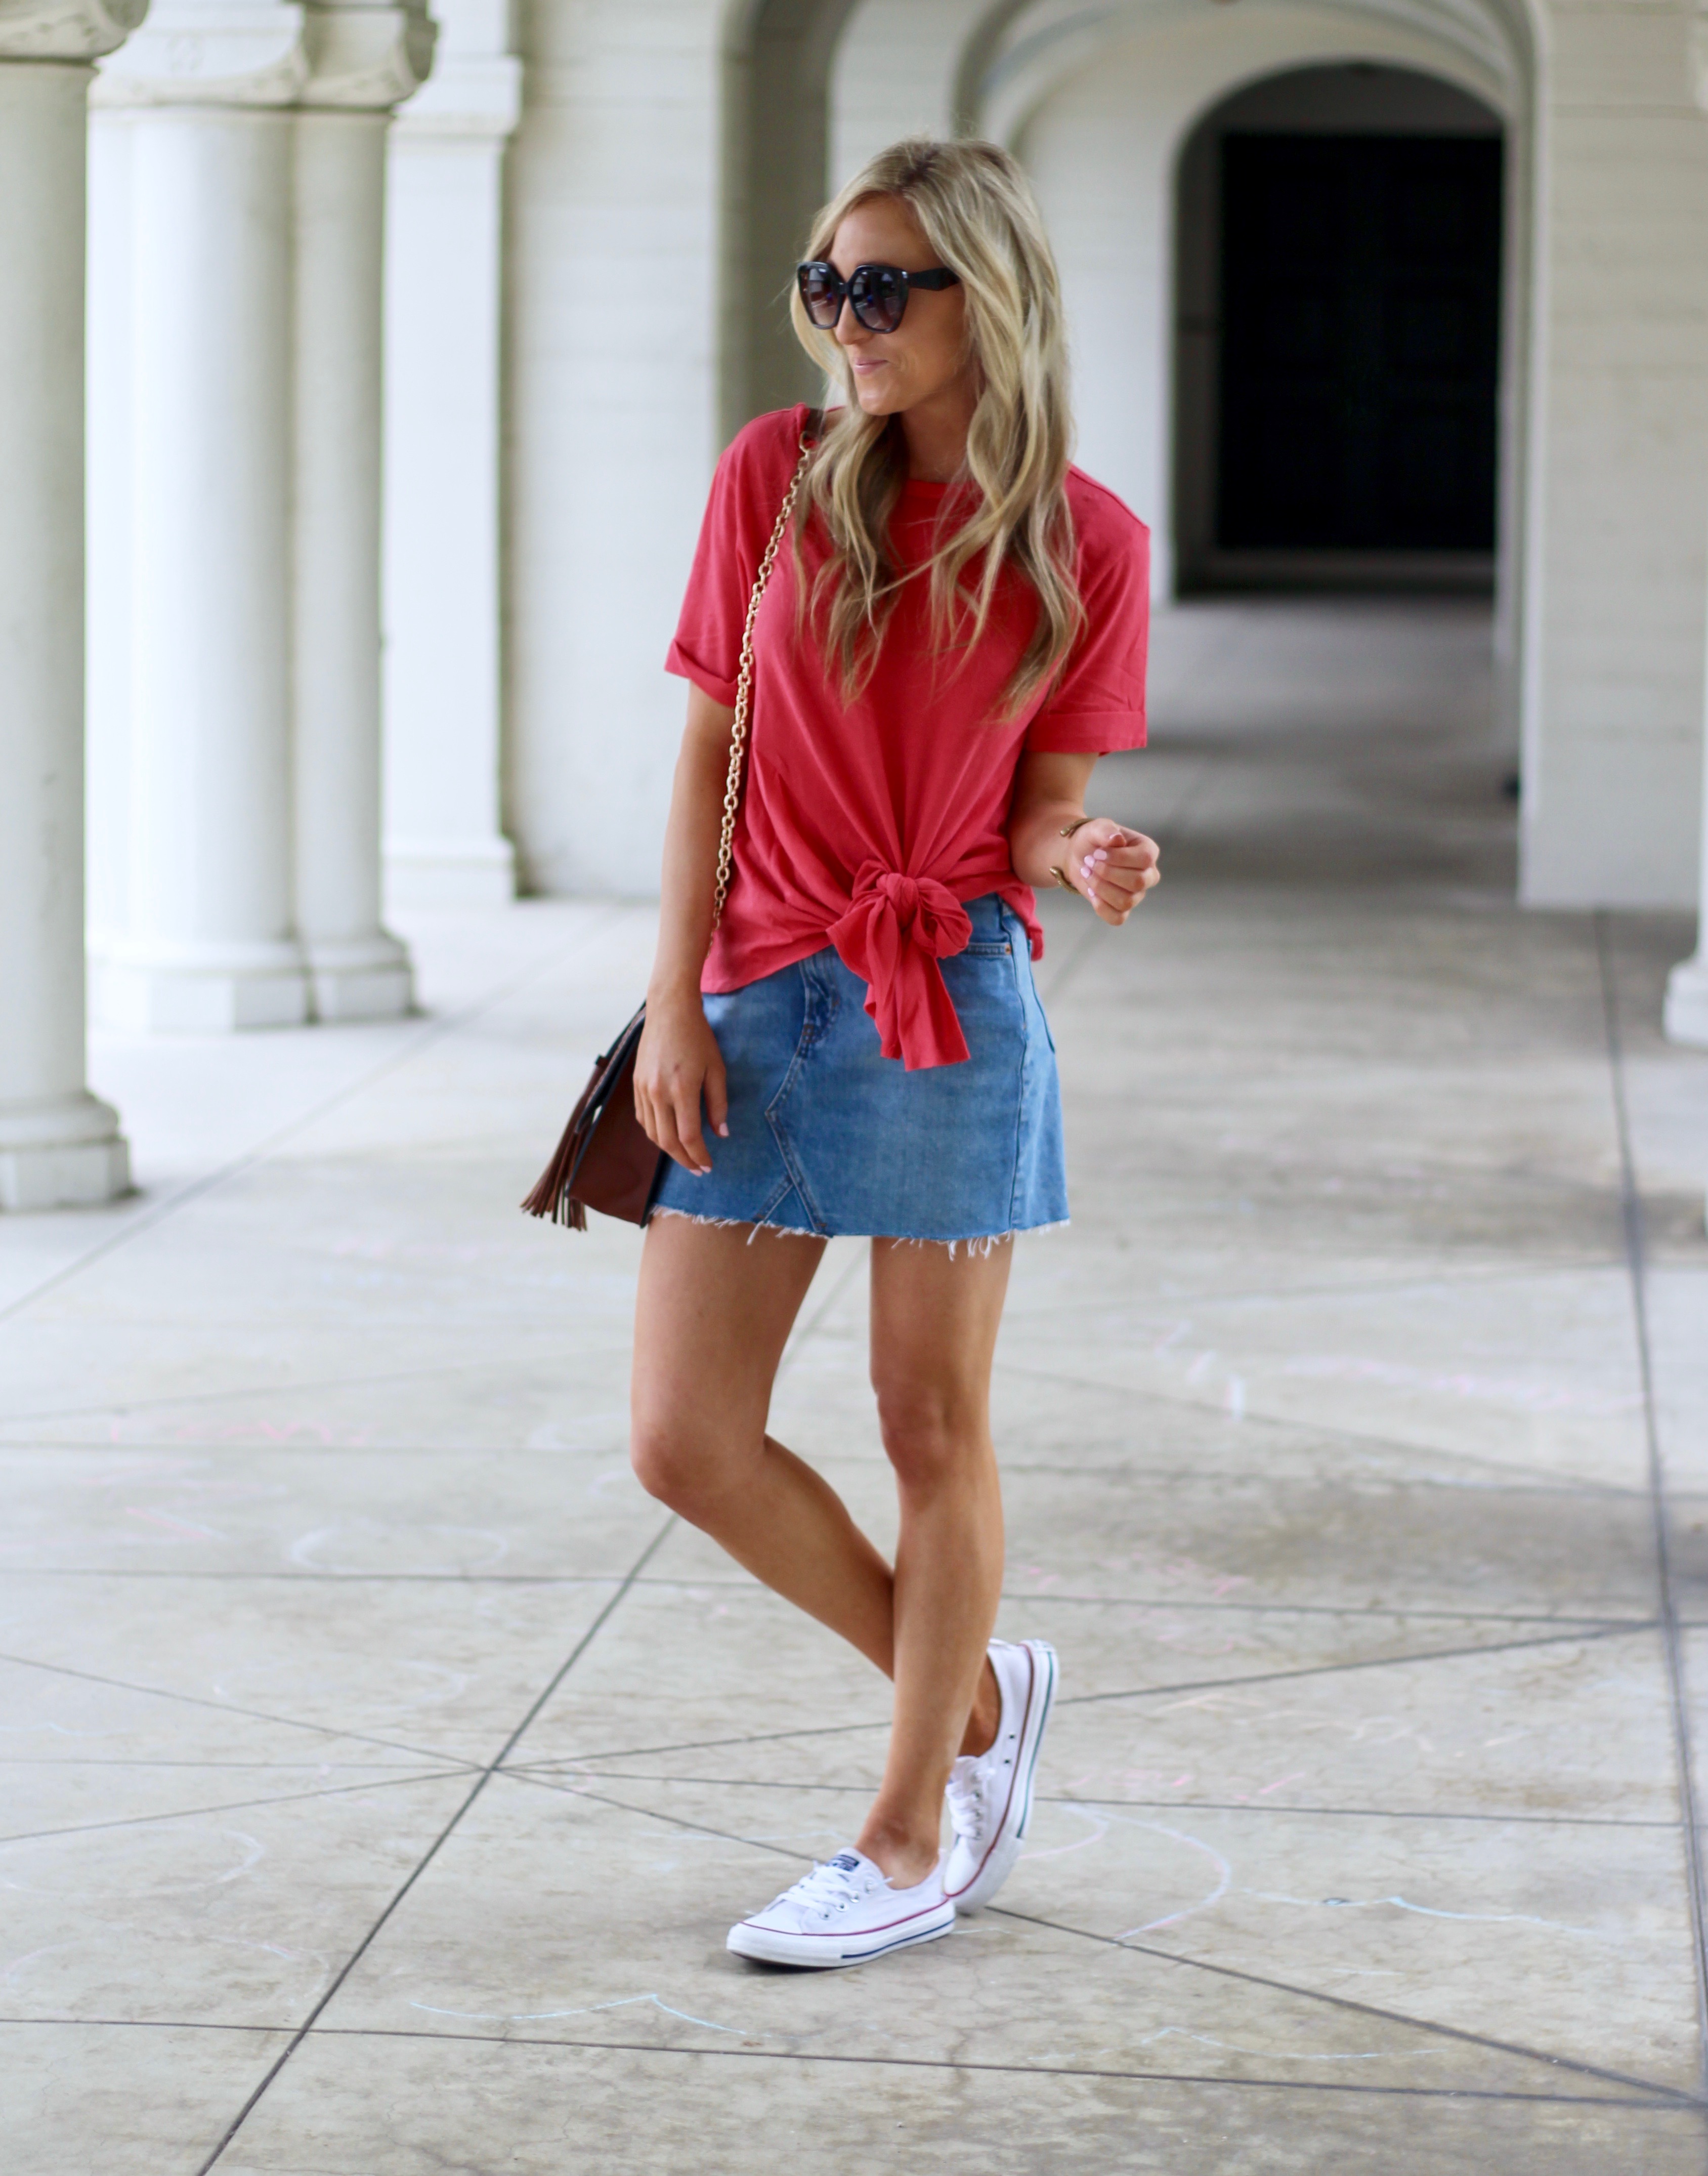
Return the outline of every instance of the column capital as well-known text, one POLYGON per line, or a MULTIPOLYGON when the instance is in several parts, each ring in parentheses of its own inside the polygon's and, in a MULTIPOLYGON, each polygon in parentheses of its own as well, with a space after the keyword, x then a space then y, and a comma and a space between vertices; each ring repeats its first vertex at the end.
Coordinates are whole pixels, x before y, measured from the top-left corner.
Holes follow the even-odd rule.
POLYGON ((144 22, 149 0, 0 0, 0 60, 90 62, 117 48, 144 22))
MULTIPOLYGON (((288 107, 385 112, 419 88, 432 69, 435 31, 424 0, 403 0, 403 4, 368 4, 368 0, 158 0, 144 29, 101 68, 92 98, 102 108, 199 106, 288 107)), ((26 0, 0 0, 1 8, 26 0)), ((56 0, 32 0, 44 8, 56 0)))
POLYGON ((437 32, 424 0, 407 0, 402 5, 372 5, 366 0, 311 0, 305 8, 307 50, 311 72, 300 103, 314 107, 349 110, 387 111, 419 90, 432 70, 437 32))
POLYGON ((520 117, 523 63, 514 57, 451 54, 440 58, 429 81, 396 113, 394 135, 405 141, 444 139, 504 139, 514 132, 520 117))

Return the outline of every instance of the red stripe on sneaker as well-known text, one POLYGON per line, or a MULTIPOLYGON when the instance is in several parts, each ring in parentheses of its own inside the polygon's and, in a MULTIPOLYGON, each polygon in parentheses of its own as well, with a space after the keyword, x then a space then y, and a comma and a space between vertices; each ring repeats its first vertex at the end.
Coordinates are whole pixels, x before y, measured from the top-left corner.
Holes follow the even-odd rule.
POLYGON ((1029 1683, 1026 1700, 1020 1726, 1009 1793, 984 1854, 970 1880, 954 1894, 963 1895, 982 1874, 988 1859, 1003 1837, 1016 1787, 1020 1784, 1022 1764, 1020 1758, 1038 1686, 1038 1674, 1035 1655, 1029 1643, 1022 1647, 1028 1664, 1029 1683))

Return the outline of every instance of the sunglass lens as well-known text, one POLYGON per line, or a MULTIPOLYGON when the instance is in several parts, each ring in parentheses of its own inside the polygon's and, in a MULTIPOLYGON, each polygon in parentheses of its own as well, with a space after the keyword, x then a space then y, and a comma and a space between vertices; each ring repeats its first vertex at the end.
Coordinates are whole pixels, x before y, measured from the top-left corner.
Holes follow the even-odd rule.
POLYGON ((893 268, 878 267, 862 269, 851 286, 851 295, 860 320, 868 329, 880 333, 894 331, 900 322, 906 305, 906 290, 900 276, 893 268))
POLYGON ((822 328, 832 327, 839 316, 842 296, 840 282, 831 266, 811 263, 800 268, 800 285, 804 305, 811 322, 822 328))

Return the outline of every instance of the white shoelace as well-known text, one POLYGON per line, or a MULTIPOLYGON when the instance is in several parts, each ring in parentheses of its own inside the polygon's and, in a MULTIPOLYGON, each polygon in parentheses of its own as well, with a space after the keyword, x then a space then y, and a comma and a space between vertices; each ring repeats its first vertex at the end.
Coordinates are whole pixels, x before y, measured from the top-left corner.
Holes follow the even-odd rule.
POLYGON ((816 1863, 812 1871, 774 1900, 774 1905, 787 1901, 802 1909, 826 1914, 846 1908, 862 1901, 873 1885, 856 1876, 864 1869, 844 1868, 833 1860, 816 1863))
POLYGON ((950 1773, 946 1792, 952 1826, 957 1836, 968 1843, 975 1841, 982 1833, 986 1814, 985 1794, 990 1772, 983 1759, 970 1759, 963 1770, 959 1760, 950 1773))

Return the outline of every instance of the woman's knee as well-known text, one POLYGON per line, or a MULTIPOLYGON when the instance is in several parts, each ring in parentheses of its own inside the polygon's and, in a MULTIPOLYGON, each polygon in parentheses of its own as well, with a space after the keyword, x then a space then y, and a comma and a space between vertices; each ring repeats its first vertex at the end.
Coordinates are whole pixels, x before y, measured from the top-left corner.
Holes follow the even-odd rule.
POLYGON ((691 1519, 696 1510, 711 1502, 727 1485, 728 1456, 689 1427, 672 1424, 668 1419, 637 1419, 631 1429, 630 1466, 645 1492, 670 1508, 691 1519))
POLYGON ((987 1461, 991 1455, 987 1424, 982 1399, 974 1398, 954 1383, 880 1383, 877 1386, 878 1414, 883 1445, 903 1488, 928 1490, 952 1482, 987 1461))

